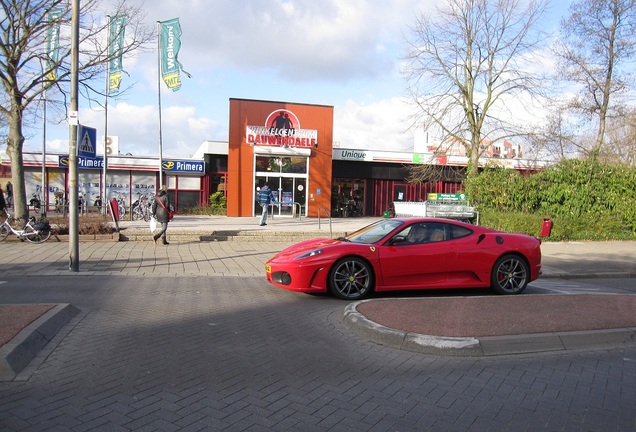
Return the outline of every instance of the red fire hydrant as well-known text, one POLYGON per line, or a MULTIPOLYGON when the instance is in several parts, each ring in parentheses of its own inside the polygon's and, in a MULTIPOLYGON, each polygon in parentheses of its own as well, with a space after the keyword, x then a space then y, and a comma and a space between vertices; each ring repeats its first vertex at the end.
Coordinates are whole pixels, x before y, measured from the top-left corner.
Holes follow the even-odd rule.
POLYGON ((543 221, 541 228, 540 235, 542 237, 546 237, 550 236, 552 227, 553 224, 551 219, 549 218, 544 218, 543 221))

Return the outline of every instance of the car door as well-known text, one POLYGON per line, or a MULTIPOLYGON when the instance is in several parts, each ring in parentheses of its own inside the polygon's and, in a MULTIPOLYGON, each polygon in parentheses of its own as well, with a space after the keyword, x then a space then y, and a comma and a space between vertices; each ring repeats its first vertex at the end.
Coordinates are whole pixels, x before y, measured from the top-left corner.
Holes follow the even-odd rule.
MULTIPOLYGON (((439 241, 430 241, 413 244, 406 241, 380 247, 379 256, 383 289, 395 290, 417 288, 435 288, 444 287, 453 269, 457 253, 456 244, 451 240, 443 239, 439 241)), ((444 223, 428 224, 430 229, 447 231, 444 223)))

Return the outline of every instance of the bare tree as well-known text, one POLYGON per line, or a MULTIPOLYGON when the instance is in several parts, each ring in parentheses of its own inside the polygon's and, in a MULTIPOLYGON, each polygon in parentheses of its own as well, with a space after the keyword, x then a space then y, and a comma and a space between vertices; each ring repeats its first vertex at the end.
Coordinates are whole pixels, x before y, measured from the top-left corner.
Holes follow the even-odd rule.
POLYGON ((625 164, 633 167, 636 166, 636 128, 636 110, 632 109, 628 113, 609 120, 607 125, 609 125, 606 142, 599 152, 599 159, 608 163, 625 164))
MULTIPOLYGON (((71 5, 68 0, 3 0, 0 12, 0 81, 2 88, 0 95, 0 115, 6 119, 8 132, 7 151, 11 159, 11 167, 14 190, 14 201, 16 217, 25 220, 28 216, 24 177, 22 151, 25 138, 24 129, 33 118, 35 107, 46 92, 48 100, 52 94, 63 102, 67 94, 71 77, 70 67, 71 43, 70 37, 71 5), (51 54, 47 47, 51 28, 60 28, 57 56, 51 54)), ((107 44, 108 20, 106 14, 100 10, 100 0, 83 0, 81 6, 78 80, 85 97, 101 93, 92 86, 103 88, 104 74, 107 63, 113 59, 113 55, 107 44)), ((120 52, 124 55, 142 46, 151 40, 153 31, 141 25, 143 16, 141 6, 128 8, 122 0, 109 12, 114 16, 127 15, 129 23, 125 40, 120 52)))
POLYGON ((553 103, 552 109, 549 112, 547 120, 544 124, 528 137, 530 141, 531 147, 536 153, 538 158, 546 160, 556 160, 556 161, 568 159, 587 153, 587 150, 580 144, 577 132, 577 125, 574 119, 568 115, 569 108, 563 104, 553 103))
POLYGON ((434 13, 422 13, 411 30, 410 47, 406 72, 409 92, 419 111, 413 118, 413 127, 438 128, 443 143, 463 145, 469 158, 468 176, 476 175, 481 154, 480 143, 485 139, 494 142, 521 135, 526 128, 514 120, 516 113, 512 101, 521 94, 531 98, 540 93, 540 77, 532 72, 536 67, 533 63, 533 55, 546 41, 536 27, 546 8, 545 0, 524 1, 518 0, 446 0, 434 13))
POLYGON ((560 76, 579 85, 579 93, 571 102, 572 107, 587 118, 596 120, 598 129, 590 155, 591 160, 596 160, 605 141, 608 120, 612 113, 617 97, 627 89, 628 74, 625 69, 626 63, 633 57, 636 40, 636 3, 632 0, 580 0, 570 6, 569 15, 562 23, 562 39, 557 49, 561 62, 560 76))

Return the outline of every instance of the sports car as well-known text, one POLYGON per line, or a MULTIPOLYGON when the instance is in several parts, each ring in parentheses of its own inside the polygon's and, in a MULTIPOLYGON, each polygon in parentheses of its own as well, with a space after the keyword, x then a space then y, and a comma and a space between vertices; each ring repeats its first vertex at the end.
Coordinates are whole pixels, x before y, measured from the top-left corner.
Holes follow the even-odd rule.
POLYGON ((266 275, 269 282, 280 288, 305 293, 330 293, 342 299, 359 300, 373 292, 407 290, 458 288, 490 288, 499 294, 518 294, 523 292, 528 284, 539 277, 541 266, 540 239, 524 234, 502 232, 492 229, 447 219, 431 218, 393 218, 380 220, 348 235, 335 239, 321 238, 304 241, 284 249, 266 262, 266 275))

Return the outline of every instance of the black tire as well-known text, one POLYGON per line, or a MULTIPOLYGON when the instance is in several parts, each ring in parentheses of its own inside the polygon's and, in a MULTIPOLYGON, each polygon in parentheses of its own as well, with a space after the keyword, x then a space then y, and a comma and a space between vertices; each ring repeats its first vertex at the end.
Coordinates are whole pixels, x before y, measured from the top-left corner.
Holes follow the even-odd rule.
POLYGON ((493 267, 491 277, 491 288, 498 294, 519 294, 523 292, 529 283, 530 273, 529 267, 525 260, 520 255, 508 254, 499 258, 493 267))
POLYGON ((345 257, 336 262, 329 272, 328 281, 329 291, 338 298, 346 300, 359 300, 367 296, 373 290, 374 284, 374 275, 372 269, 368 263, 361 259, 356 257, 345 257))
POLYGON ((50 238, 51 234, 50 230, 36 230, 30 227, 26 227, 23 235, 26 240, 32 243, 42 243, 46 241, 50 238))
POLYGON ((139 220, 144 218, 141 208, 137 207, 133 207, 132 210, 133 220, 139 220))
POLYGON ((4 225, 0 226, 0 241, 2 241, 6 239, 10 232, 9 228, 6 225, 2 224, 4 225))

